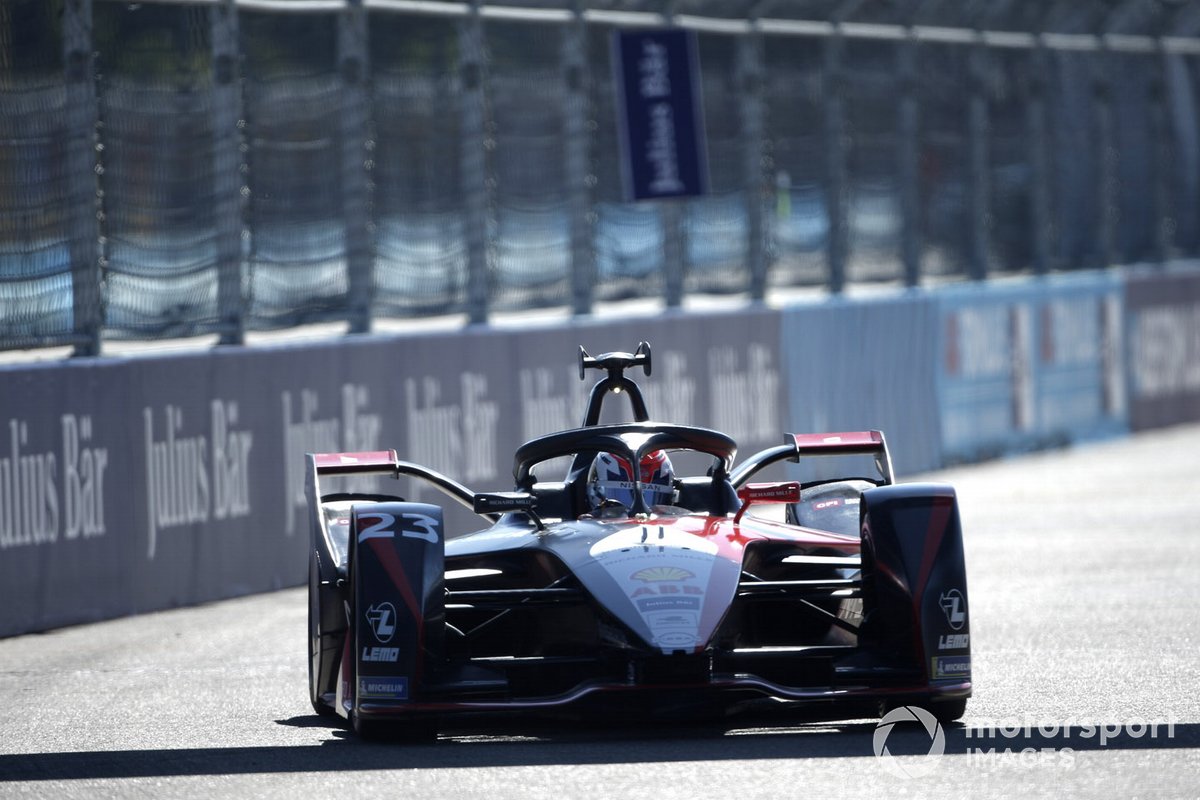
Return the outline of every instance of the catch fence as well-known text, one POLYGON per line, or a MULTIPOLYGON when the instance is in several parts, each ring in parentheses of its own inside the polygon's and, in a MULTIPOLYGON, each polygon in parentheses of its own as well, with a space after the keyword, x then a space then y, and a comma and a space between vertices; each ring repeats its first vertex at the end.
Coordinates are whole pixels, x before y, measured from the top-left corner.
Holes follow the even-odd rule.
POLYGON ((1200 252, 1200 2, 1077 0, 1043 3, 850 0, 677 0, 658 4, 620 0, 441 2, 437 0, 206 0, 129 3, 110 0, 0 0, 0 349, 70 344, 81 356, 98 352, 102 340, 215 335, 239 343, 247 332, 335 320, 365 332, 376 318, 455 313, 480 323, 496 311, 558 306, 583 315, 604 300, 660 296, 669 306, 694 293, 741 294, 760 301, 775 287, 818 286, 837 294, 853 283, 906 284, 1165 261, 1200 252), (610 39, 617 29, 669 25, 696 31, 709 159, 709 194, 685 200, 632 203, 623 195, 610 39))

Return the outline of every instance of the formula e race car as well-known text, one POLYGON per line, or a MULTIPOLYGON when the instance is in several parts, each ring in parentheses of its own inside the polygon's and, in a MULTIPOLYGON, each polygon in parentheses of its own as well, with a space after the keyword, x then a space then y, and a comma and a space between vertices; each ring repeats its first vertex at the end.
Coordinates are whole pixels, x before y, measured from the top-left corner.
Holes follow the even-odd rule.
POLYGON ((590 368, 607 373, 593 386, 582 426, 527 441, 514 454, 514 490, 478 493, 433 470, 400 460, 395 451, 307 455, 307 494, 310 502, 309 673, 311 703, 318 713, 345 716, 358 734, 429 738, 452 715, 525 711, 658 715, 725 714, 758 703, 833 719, 878 716, 900 705, 921 704, 944 722, 961 717, 972 690, 966 577, 956 495, 950 486, 929 483, 895 484, 885 439, 879 431, 785 435, 783 443, 735 464, 736 442, 714 430, 651 421, 638 385, 624 373, 635 366, 651 374, 651 350, 643 342, 634 353, 580 354, 580 377, 590 368), (321 493, 321 480, 344 475, 409 476, 423 480, 487 520, 484 530, 449 537, 441 507, 376 493, 321 493), (781 461, 830 464, 851 453, 874 475, 751 483, 756 473, 781 461), (610 393, 628 396, 634 421, 601 425, 601 406, 610 393), (691 476, 674 473, 688 459, 701 466, 691 476))

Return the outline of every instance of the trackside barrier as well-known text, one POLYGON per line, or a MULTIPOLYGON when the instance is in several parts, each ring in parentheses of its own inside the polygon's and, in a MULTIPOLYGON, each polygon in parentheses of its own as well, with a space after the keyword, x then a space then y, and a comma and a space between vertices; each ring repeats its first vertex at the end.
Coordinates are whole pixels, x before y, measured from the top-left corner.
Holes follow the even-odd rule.
MULTIPOLYGON (((641 338, 653 343, 653 375, 642 380, 648 405, 655 417, 725 429, 749 451, 778 443, 786 426, 779 362, 778 313, 764 310, 702 315, 673 314, 625 322, 582 322, 521 332, 477 329, 434 335, 350 337, 334 342, 270 348, 233 348, 169 357, 81 360, 0 371, 0 587, 0 636, 201 602, 299 584, 307 573, 303 454, 310 451, 363 451, 395 447, 405 458, 431 466, 479 490, 511 490, 514 449, 525 439, 581 423, 590 384, 580 382, 574 356, 579 343, 593 353, 632 349, 641 338)), ((388 481, 362 488, 399 490, 408 500, 439 502, 436 491, 388 481)), ((479 519, 449 503, 446 529, 460 533, 480 527, 479 519)))
POLYGON ((1135 431, 1200 420, 1200 270, 1193 268, 1167 271, 1156 269, 1137 270, 1129 275, 1125 288, 1125 309, 1127 328, 1127 370, 1131 425, 1135 431))
MULTIPOLYGON (((855 300, 841 298, 824 303, 793 306, 784 312, 781 324, 790 421, 795 431, 843 431, 877 429, 884 431, 897 473, 903 474, 934 469, 940 464, 940 439, 936 369, 931 357, 936 340, 936 307, 929 293, 908 292, 896 297, 855 300)), ((796 473, 800 480, 817 476, 796 473)))
MULTIPOLYGON (((0 368, 0 637, 302 584, 306 570, 303 453, 396 448, 405 460, 421 462, 479 490, 511 489, 512 452, 525 439, 580 423, 589 385, 579 380, 573 350, 580 343, 593 353, 631 349, 643 338, 653 345, 653 375, 641 380, 652 417, 721 429, 738 441, 743 454, 782 443, 784 431, 884 429, 900 477, 952 463, 1200 419, 1200 269, 1098 274, 898 293, 888 297, 731 312, 683 313, 616 321, 585 318, 521 332, 478 327, 450 333, 360 337, 300 345, 225 349, 167 357, 85 359, 0 368)), ((447 530, 464 533, 479 521, 451 503, 447 508, 447 530)), ((439 502, 433 490, 387 482, 410 501, 439 502)))
POLYGON ((953 286, 937 293, 937 337, 933 357, 938 383, 943 464, 953 464, 1115 435, 1128 431, 1129 425, 1124 377, 1122 285, 1116 274, 1084 273, 1025 280, 1007 284, 953 286))

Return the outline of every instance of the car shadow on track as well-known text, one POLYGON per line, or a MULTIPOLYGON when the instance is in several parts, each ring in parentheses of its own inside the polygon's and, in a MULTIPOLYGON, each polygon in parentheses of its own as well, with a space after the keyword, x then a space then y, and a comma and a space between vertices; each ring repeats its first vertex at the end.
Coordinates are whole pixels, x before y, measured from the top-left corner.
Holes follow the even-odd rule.
MULTIPOLYGON (((558 721, 526 721, 454 727, 429 744, 361 742, 346 730, 340 720, 311 715, 275 721, 280 725, 302 728, 328 728, 331 736, 320 745, 201 748, 0 755, 0 782, 27 781, 380 770, 477 768, 484 767, 628 764, 811 758, 871 758, 874 754, 877 721, 780 723, 768 720, 738 720, 738 725, 703 725, 608 723, 599 725, 558 721)), ((1127 728, 1102 735, 1102 729, 1079 725, 1054 729, 949 725, 943 730, 946 755, 968 755, 985 750, 1135 750, 1200 748, 1200 723, 1175 723, 1154 733, 1127 728)), ((932 742, 926 729, 915 725, 898 727, 887 735, 887 749, 893 754, 926 754, 932 742)))

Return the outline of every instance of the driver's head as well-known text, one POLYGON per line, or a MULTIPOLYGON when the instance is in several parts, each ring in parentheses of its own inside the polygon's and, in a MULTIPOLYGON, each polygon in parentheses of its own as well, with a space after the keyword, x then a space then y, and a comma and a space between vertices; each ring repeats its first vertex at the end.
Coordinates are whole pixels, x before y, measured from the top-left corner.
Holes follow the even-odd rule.
MULTIPOLYGON (((629 461, 622 457, 609 453, 600 453, 595 458, 590 470, 588 484, 588 499, 593 509, 598 509, 608 502, 618 502, 627 509, 633 508, 635 486, 633 473, 629 461)), ((657 505, 673 505, 675 496, 673 467, 665 452, 655 451, 642 457, 640 468, 644 503, 647 508, 657 505)))

